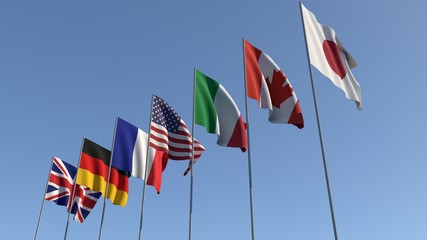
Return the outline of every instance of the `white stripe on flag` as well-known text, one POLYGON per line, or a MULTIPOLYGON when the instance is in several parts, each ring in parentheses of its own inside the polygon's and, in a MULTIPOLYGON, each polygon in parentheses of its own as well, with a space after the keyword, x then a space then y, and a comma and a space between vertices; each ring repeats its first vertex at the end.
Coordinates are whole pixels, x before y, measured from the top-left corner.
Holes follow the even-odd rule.
POLYGON ((237 106, 230 95, 224 88, 220 83, 214 99, 215 106, 217 113, 217 123, 219 122, 219 126, 217 125, 217 129, 216 131, 219 136, 217 142, 220 146, 227 146, 234 132, 235 128, 240 116, 240 113, 237 106))
MULTIPOLYGON (((145 172, 147 149, 148 134, 146 133, 140 129, 138 129, 138 131, 134 149, 133 154, 133 165, 132 176, 143 179, 145 179, 145 172)), ((149 150, 148 155, 149 162, 148 160, 148 176, 149 176, 151 169, 154 156, 154 151, 150 146, 149 150)))

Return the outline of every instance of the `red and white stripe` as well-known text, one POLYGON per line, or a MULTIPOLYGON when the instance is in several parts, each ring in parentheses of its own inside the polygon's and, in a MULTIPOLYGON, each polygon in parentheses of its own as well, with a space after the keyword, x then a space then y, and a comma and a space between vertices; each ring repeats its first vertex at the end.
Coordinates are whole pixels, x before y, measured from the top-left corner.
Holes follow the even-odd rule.
MULTIPOLYGON (((167 152, 170 159, 177 160, 184 160, 191 159, 192 147, 192 136, 190 133, 188 128, 182 119, 180 121, 180 125, 176 133, 168 132, 166 128, 158 124, 151 122, 150 142, 150 146, 160 151, 167 152)), ((205 149, 195 138, 194 143, 195 161, 199 158, 205 149)))

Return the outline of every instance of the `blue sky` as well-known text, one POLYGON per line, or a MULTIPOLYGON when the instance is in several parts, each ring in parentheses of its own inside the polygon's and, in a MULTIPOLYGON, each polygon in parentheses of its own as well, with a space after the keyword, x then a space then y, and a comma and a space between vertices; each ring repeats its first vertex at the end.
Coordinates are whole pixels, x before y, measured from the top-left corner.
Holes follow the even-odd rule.
MULTIPOLYGON (((170 103, 191 127, 193 70, 196 67, 222 84, 232 96, 244 115, 242 37, 270 55, 288 77, 300 101, 305 121, 304 130, 288 125, 272 124, 267 121, 268 111, 258 108, 255 101, 249 99, 255 227, 255 239, 333 240, 333 231, 330 215, 298 1, 123 1, 20 1, 0 2, 0 107, 1 111, 0 138, 3 172, 0 176, 2 195, 0 234, 6 239, 31 239, 34 234, 51 159, 55 155, 72 164, 77 165, 82 138, 86 137, 111 149, 115 118, 120 117, 148 131, 151 94, 156 94, 170 103)), ((344 94, 314 68, 313 73, 316 89, 338 231, 340 239, 355 240, 381 239, 394 240, 427 238, 426 148, 425 65, 427 34, 425 30, 427 2, 418 0, 400 1, 303 1, 319 22, 334 28, 340 39, 359 64, 352 72, 361 85, 364 108, 360 113, 353 102, 345 98, 344 94)), ((248 182, 247 155, 235 149, 216 146, 216 136, 207 134, 203 127, 195 126, 195 136, 207 149, 194 168, 193 239, 251 239, 248 182)), ((163 175, 162 193, 157 195, 153 187, 147 187, 143 231, 143 239, 188 239, 189 192, 190 178, 181 176, 188 163, 170 161, 163 175)), ((124 209, 107 201, 102 239, 137 239, 138 232, 143 181, 131 178, 128 204, 124 209)), ((46 201, 39 231, 39 239, 59 239, 63 237, 67 215, 64 207, 46 201)), ((70 222, 68 239, 97 239, 103 204, 101 200, 84 224, 70 222)))

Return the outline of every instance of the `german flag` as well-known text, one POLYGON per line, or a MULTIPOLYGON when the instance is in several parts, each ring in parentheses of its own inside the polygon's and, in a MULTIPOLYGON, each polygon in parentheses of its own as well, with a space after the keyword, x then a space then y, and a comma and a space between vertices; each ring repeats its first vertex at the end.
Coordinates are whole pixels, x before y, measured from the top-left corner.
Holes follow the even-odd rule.
MULTIPOLYGON (((102 196, 105 197, 106 185, 108 177, 108 173, 111 157, 111 151, 110 151, 95 143, 85 138, 80 159, 80 164, 78 168, 76 183, 88 187, 92 190, 102 192, 102 196)), ((120 170, 112 166, 109 181, 107 198, 111 200, 113 204, 122 206, 123 207, 126 205, 128 197, 128 178, 130 173, 120 170)))

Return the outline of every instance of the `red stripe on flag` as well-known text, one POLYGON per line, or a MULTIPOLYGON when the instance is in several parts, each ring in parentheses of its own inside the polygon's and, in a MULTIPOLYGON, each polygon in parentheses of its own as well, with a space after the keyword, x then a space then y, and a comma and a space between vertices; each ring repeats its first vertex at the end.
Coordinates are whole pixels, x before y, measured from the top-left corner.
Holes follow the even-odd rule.
POLYGON ((62 188, 73 189, 73 183, 71 183, 62 177, 54 175, 55 174, 50 174, 49 178, 49 182, 51 182, 61 187, 62 188))
POLYGON ((245 152, 247 148, 246 128, 246 126, 243 121, 242 116, 240 115, 236 124, 234 128, 234 130, 230 139, 227 145, 227 147, 240 147, 243 152, 245 152))
POLYGON ((293 109, 290 117, 288 123, 294 125, 300 129, 302 129, 304 126, 304 122, 302 113, 299 102, 298 100, 293 109))
MULTIPOLYGON (((190 154, 187 156, 179 156, 169 155, 169 158, 173 160, 191 160, 190 154)), ((195 154, 195 159, 196 161, 199 157, 200 159, 201 154, 195 154)))
POLYGON ((260 67, 259 69, 258 61, 262 52, 249 43, 248 41, 244 40, 245 60, 246 79, 247 93, 248 97, 255 99, 259 102, 260 100, 261 84, 263 80, 263 76, 260 67))
MULTIPOLYGON (((101 176, 104 178, 105 182, 107 182, 109 166, 105 165, 105 164, 102 160, 93 157, 83 152, 81 154, 81 159, 79 168, 87 170, 93 174, 96 175, 101 176)), ((118 190, 120 190, 128 192, 128 177, 119 173, 117 169, 113 168, 111 168, 110 178, 109 183, 115 185, 118 190)))
POLYGON ((108 177, 108 172, 109 166, 108 166, 101 160, 97 158, 91 156, 83 152, 81 154, 81 158, 79 168, 87 170, 93 174, 96 175, 101 176, 103 177, 106 182, 108 177))
MULTIPOLYGON (((168 145, 168 140, 165 139, 161 137, 159 137, 155 135, 151 134, 150 137, 151 138, 150 141, 152 140, 154 141, 168 145)), ((167 137, 166 135, 165 137, 167 137)))
POLYGON ((111 171, 110 175, 110 179, 109 183, 115 185, 118 190, 124 191, 127 193, 129 192, 129 188, 128 177, 121 174, 117 171, 117 169, 112 168, 111 171))
MULTIPOLYGON (((179 126, 176 132, 171 132, 167 131, 166 127, 154 121, 151 121, 150 128, 150 146, 159 151, 165 152, 161 155, 163 160, 155 160, 162 163, 163 168, 166 167, 167 159, 178 160, 190 160, 191 158, 193 139, 192 141, 192 136, 183 120, 179 116, 179 126)), ((205 149, 198 141, 194 139, 194 149, 199 153, 195 153, 195 159, 200 158, 201 154, 205 149)), ((156 162, 157 166, 153 164, 151 171, 156 174, 160 174, 161 172, 160 164, 156 162)), ((148 178, 153 184, 160 186, 160 182, 159 178, 151 177, 151 172, 148 178)))
POLYGON ((156 151, 153 161, 149 176, 147 180, 147 184, 152 186, 156 189, 158 193, 160 193, 162 178, 162 173, 166 167, 168 160, 168 154, 164 152, 158 151, 156 151))
POLYGON ((61 170, 63 174, 65 174, 67 178, 72 179, 68 172, 69 171, 65 168, 64 167, 62 163, 62 161, 58 161, 58 160, 55 156, 54 159, 53 159, 55 163, 56 166, 61 170))
POLYGON ((169 146, 169 151, 179 152, 184 153, 190 153, 191 151, 191 145, 189 145, 188 148, 181 148, 177 147, 169 146))
POLYGON ((192 142, 191 138, 189 139, 179 139, 169 136, 169 141, 180 144, 192 144, 192 142))
POLYGON ((161 135, 168 136, 168 132, 167 131, 164 127, 160 128, 158 128, 154 126, 152 125, 154 124, 151 124, 150 129, 155 132, 161 135))
POLYGON ((157 150, 160 151, 165 152, 167 153, 168 151, 169 150, 163 147, 159 146, 152 142, 150 142, 150 147, 152 147, 157 150))
POLYGON ((52 201, 54 199, 58 199, 65 195, 69 195, 69 192, 67 191, 65 192, 64 192, 60 194, 55 195, 51 197, 47 197, 47 199, 45 196, 45 200, 52 201))
POLYGON ((81 198, 82 200, 81 202, 84 207, 92 209, 95 205, 97 201, 85 196, 86 189, 90 191, 90 189, 86 187, 85 186, 83 190, 79 184, 78 186, 77 184, 76 189, 75 197, 81 198))

